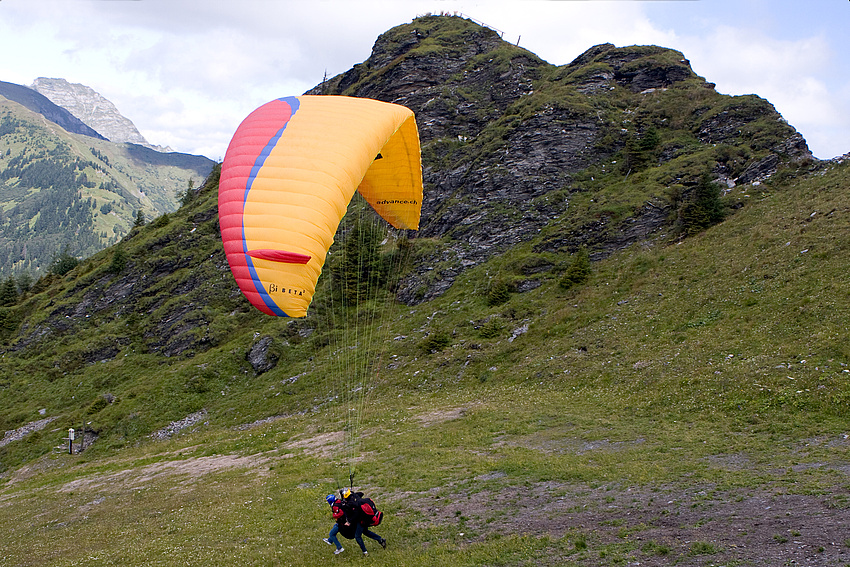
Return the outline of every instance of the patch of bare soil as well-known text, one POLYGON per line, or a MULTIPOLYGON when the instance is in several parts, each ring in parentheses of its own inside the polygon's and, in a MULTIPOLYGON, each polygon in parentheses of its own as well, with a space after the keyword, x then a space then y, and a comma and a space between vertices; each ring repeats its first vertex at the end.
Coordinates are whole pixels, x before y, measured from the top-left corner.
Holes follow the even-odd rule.
MULTIPOLYGON (((454 524, 470 543, 496 533, 549 537, 561 542, 544 557, 536 558, 536 565, 637 565, 654 567, 669 566, 743 565, 764 566, 800 565, 850 567, 850 464, 832 463, 822 465, 844 478, 817 493, 798 493, 781 479, 752 488, 720 490, 713 486, 639 487, 614 487, 592 488, 585 485, 552 482, 533 485, 508 486, 497 493, 458 491, 448 487, 421 494, 386 495, 386 499, 404 501, 404 510, 435 510, 422 521, 437 524, 454 524)), ((502 444, 579 454, 602 449, 612 451, 645 442, 642 438, 628 443, 565 441, 564 436, 550 430, 543 434, 501 439, 502 444)), ((715 467, 763 474, 746 454, 713 455, 706 460, 715 467)), ((424 427, 463 417, 465 408, 455 408, 418 416, 424 427)), ((801 445, 847 444, 848 437, 834 439, 822 438, 808 440, 801 445)), ((498 472, 475 479, 481 481, 507 481, 508 475, 498 472)), ((809 464, 791 466, 792 471, 821 466, 809 464)))
POLYGON ((495 494, 442 493, 439 499, 408 500, 410 509, 439 508, 425 521, 440 524, 454 522, 471 542, 493 533, 567 538, 539 561, 538 565, 609 565, 673 566, 734 565, 776 566, 787 565, 843 566, 850 564, 850 492, 846 485, 818 495, 788 494, 779 485, 750 489, 719 491, 710 486, 690 488, 591 488, 574 484, 542 483, 537 485, 513 487, 495 494))
POLYGON ((282 445, 283 449, 303 449, 306 454, 316 457, 325 458, 329 458, 338 453, 344 442, 344 431, 336 431, 312 436, 291 441, 282 445))
POLYGON ((59 489, 60 493, 101 488, 105 486, 123 486, 127 488, 142 486, 153 480, 168 476, 185 476, 187 484, 193 482, 204 475, 236 468, 253 469, 257 471, 264 471, 263 466, 271 459, 262 455, 243 456, 235 455, 216 455, 201 457, 193 457, 181 460, 166 461, 106 474, 100 474, 87 476, 68 482, 59 489))
POLYGON ((426 427, 461 418, 467 413, 468 409, 469 408, 461 407, 442 410, 439 410, 417 416, 417 419, 426 427))

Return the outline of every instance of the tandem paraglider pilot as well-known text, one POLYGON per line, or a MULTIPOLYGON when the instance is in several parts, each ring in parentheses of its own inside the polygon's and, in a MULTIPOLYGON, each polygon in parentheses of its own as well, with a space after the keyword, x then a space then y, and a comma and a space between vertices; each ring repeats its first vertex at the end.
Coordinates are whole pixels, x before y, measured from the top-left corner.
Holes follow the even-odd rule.
POLYGON ((344 549, 337 538, 338 534, 349 539, 355 539, 364 555, 368 555, 362 536, 364 535, 376 541, 386 550, 387 540, 368 528, 379 525, 383 516, 370 498, 364 497, 364 493, 360 492, 353 493, 346 488, 341 499, 330 493, 326 499, 332 510, 332 515, 336 524, 331 528, 328 538, 323 539, 324 542, 335 546, 335 554, 343 553, 344 549))

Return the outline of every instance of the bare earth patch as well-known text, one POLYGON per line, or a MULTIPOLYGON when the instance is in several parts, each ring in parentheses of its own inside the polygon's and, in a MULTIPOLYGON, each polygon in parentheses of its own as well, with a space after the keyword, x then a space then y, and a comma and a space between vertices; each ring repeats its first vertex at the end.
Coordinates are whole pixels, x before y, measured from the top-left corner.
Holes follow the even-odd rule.
POLYGON ((321 434, 288 442, 281 446, 285 449, 301 449, 309 455, 321 458, 329 458, 338 453, 344 442, 344 431, 336 431, 328 433, 321 434))
POLYGON ((469 408, 463 407, 455 408, 440 410, 417 416, 417 419, 426 427, 445 422, 462 418, 467 412, 469 408))
MULTIPOLYGON (((546 482, 513 485, 508 474, 497 471, 477 477, 475 481, 503 483, 501 490, 490 492, 447 485, 426 493, 384 494, 385 500, 403 502, 399 515, 412 514, 421 526, 453 524, 469 543, 480 542, 497 533, 553 538, 544 556, 535 558, 535 566, 577 565, 686 566, 760 566, 805 565, 850 567, 850 464, 834 463, 795 465, 789 468, 799 473, 801 467, 830 469, 835 475, 833 486, 824 486, 816 493, 795 493, 794 486, 783 480, 783 471, 777 471, 774 480, 749 488, 720 489, 712 485, 639 486, 633 487, 609 484, 597 488, 577 483, 546 482)), ((643 438, 628 443, 569 441, 560 432, 548 430, 544 433, 501 438, 497 443, 532 448, 545 452, 581 454, 596 451, 618 451, 644 443, 643 438)), ((735 471, 751 471, 760 477, 769 476, 744 453, 714 455, 705 460, 710 466, 735 471)), ((426 425, 463 417, 463 407, 418 417, 426 425)), ((811 439, 804 446, 847 444, 847 436, 837 439, 811 439)))
POLYGON ((443 491, 436 500, 432 494, 425 498, 405 494, 408 509, 421 510, 428 506, 438 508, 423 522, 437 524, 454 523, 472 543, 494 533, 563 538, 538 565, 600 565, 615 564, 653 566, 751 565, 766 566, 793 565, 845 566, 850 562, 850 493, 846 487, 835 487, 829 494, 817 495, 786 494, 779 485, 755 489, 718 491, 710 486, 688 488, 591 488, 580 485, 549 482, 534 485, 510 486, 495 494, 443 491), (587 548, 575 543, 583 538, 587 548))
POLYGON ((237 468, 254 469, 258 472, 263 471, 262 466, 268 463, 271 459, 262 455, 254 455, 245 457, 236 455, 214 455, 216 456, 194 457, 181 460, 166 461, 135 468, 122 470, 114 473, 92 475, 71 481, 59 488, 59 492, 69 492, 119 486, 130 489, 144 485, 154 480, 167 476, 186 476, 186 482, 190 483, 203 476, 209 474, 237 468))

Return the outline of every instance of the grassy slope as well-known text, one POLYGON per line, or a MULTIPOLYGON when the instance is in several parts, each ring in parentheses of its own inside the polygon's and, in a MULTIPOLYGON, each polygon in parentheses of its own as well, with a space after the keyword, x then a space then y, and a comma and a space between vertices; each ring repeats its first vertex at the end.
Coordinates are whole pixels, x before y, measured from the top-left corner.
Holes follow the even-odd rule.
MULTIPOLYGON (((746 206, 722 224, 678 244, 635 247, 594 265, 592 280, 577 292, 560 292, 554 273, 538 288, 490 308, 482 298, 489 274, 509 272, 531 253, 520 248, 462 276, 448 294, 429 304, 396 310, 392 324, 391 361, 371 395, 358 484, 377 496, 391 518, 379 531, 394 544, 380 560, 397 565, 512 565, 560 555, 580 534, 565 534, 562 540, 501 533, 486 527, 499 518, 458 516, 451 523, 430 522, 413 502, 429 494, 428 502, 490 499, 492 492, 558 482, 620 490, 668 486, 755 490, 766 487, 794 494, 836 494, 835 506, 846 508, 847 476, 839 471, 848 458, 846 414, 850 408, 847 295, 843 275, 847 257, 848 165, 809 174, 781 174, 773 184, 743 187, 746 206), (424 354, 420 345, 427 332, 449 331, 452 345, 437 354, 424 354), (501 323, 502 335, 487 339, 479 328, 488 316, 501 323), (746 461, 747 467, 715 467, 710 463, 734 458, 746 461), (529 330, 510 341, 511 332, 526 324, 529 330)), ((108 435, 83 455, 70 457, 59 450, 7 474, 0 496, 4 565, 175 565, 180 564, 313 565, 326 560, 328 549, 317 540, 330 524, 321 495, 334 488, 338 412, 327 402, 326 355, 306 339, 298 343, 287 322, 261 318, 232 306, 241 300, 212 292, 214 309, 233 313, 229 318, 211 317, 210 334, 221 336, 215 347, 192 358, 169 361, 129 349, 114 361, 84 366, 50 383, 55 390, 27 393, 31 413, 57 395, 69 413, 41 433, 42 443, 57 444, 66 426, 86 419, 116 422, 135 446, 123 448, 121 436, 108 435), (254 377, 241 359, 256 333, 270 333, 280 340, 282 363, 266 374, 254 377), (202 407, 208 410, 207 423, 169 441, 154 442, 140 435, 202 407), (108 390, 122 400, 91 416, 73 408, 72 394, 93 399, 108 390), (284 417, 245 429, 232 427, 273 415, 284 417)), ((190 209, 176 214, 166 228, 147 229, 137 237, 139 246, 149 245, 155 231, 177 231, 193 213, 190 209)), ((591 563, 618 549, 610 546, 595 550, 591 563)), ((9 444, 4 459, 20 460, 19 450, 9 444)), ((123 319, 106 325, 146 324, 123 319)), ((62 353, 45 354, 45 366, 62 353)), ((28 387, 19 377, 13 387, 28 387)))

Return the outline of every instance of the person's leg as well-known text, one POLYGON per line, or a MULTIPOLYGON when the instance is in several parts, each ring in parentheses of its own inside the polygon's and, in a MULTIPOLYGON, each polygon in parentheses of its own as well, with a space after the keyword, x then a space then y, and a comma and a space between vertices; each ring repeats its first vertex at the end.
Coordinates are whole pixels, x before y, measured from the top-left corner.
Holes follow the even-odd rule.
POLYGON ((326 541, 334 545, 338 549, 342 548, 342 547, 337 537, 337 533, 339 532, 339 524, 335 522, 330 531, 329 536, 326 541))
POLYGON ((364 530, 363 525, 358 523, 356 527, 354 540, 358 543, 361 550, 365 553, 367 552, 365 545, 363 541, 362 537, 364 530))
POLYGON ((382 547, 386 549, 386 540, 377 534, 366 528, 364 534, 368 537, 378 542, 382 547))

